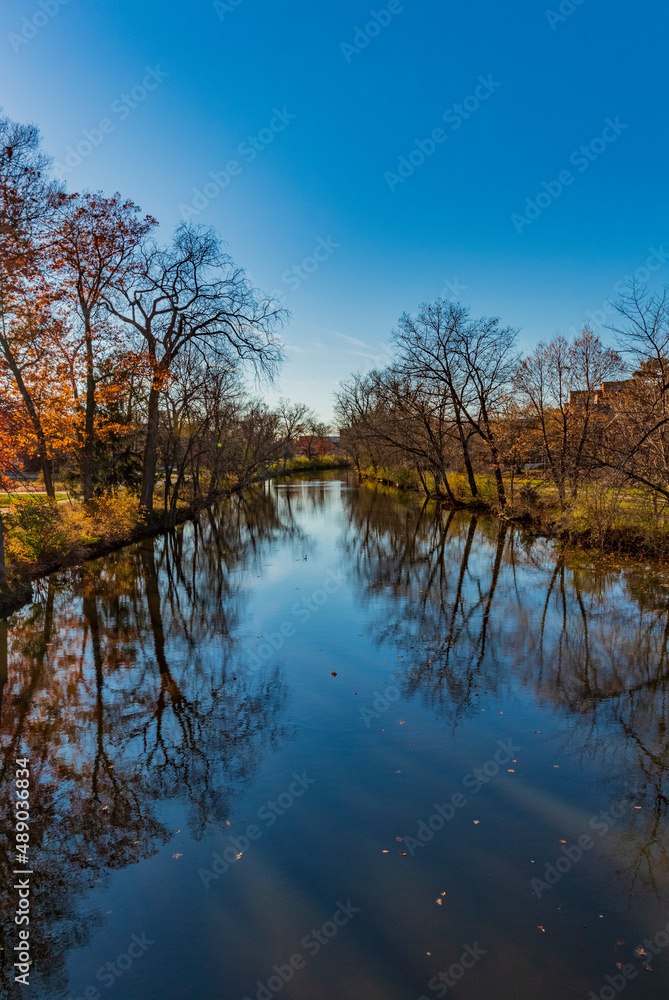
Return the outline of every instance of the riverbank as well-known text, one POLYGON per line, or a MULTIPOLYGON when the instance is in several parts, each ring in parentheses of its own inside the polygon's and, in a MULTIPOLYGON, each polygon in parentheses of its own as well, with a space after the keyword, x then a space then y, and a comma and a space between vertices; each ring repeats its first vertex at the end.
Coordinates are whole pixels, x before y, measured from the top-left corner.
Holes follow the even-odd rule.
MULTIPOLYGON (((219 501, 265 480, 350 467, 349 461, 336 455, 310 459, 297 458, 265 470, 250 483, 231 486, 196 500, 180 500, 174 513, 155 510, 151 512, 141 511, 136 496, 123 492, 84 504, 74 500, 49 501, 42 493, 15 497, 3 512, 6 580, 0 587, 0 615, 7 614, 30 600, 32 595, 32 581, 44 575, 78 565, 90 559, 106 555, 134 542, 171 530, 219 501)), ((156 504, 163 503, 156 490, 156 504)))
POLYGON ((585 484, 578 498, 568 506, 562 506, 553 484, 534 476, 504 478, 508 501, 503 509, 499 504, 493 476, 475 476, 479 495, 473 498, 464 476, 448 476, 454 498, 428 496, 417 474, 407 469, 361 469, 359 473, 361 483, 411 496, 422 502, 435 502, 444 508, 486 512, 518 525, 530 534, 555 540, 562 545, 581 549, 593 556, 626 556, 635 559, 669 562, 669 524, 665 525, 662 512, 657 510, 650 499, 639 491, 615 489, 598 484, 585 484))

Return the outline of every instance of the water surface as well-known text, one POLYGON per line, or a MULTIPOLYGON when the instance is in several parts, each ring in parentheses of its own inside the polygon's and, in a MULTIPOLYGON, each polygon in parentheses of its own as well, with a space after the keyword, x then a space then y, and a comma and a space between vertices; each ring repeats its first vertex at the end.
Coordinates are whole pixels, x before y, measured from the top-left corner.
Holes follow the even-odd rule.
POLYGON ((666 811, 669 579, 650 568, 618 563, 600 571, 492 519, 422 509, 332 473, 317 480, 269 484, 243 499, 233 499, 174 532, 38 582, 35 600, 0 628, 8 666, 2 684, 3 996, 135 1000, 314 998, 321 1000, 380 1000, 609 997, 620 987, 628 998, 665 998, 669 987, 669 864, 666 811), (31 759, 32 967, 29 987, 13 983, 16 893, 12 888, 14 760, 25 755, 31 759))

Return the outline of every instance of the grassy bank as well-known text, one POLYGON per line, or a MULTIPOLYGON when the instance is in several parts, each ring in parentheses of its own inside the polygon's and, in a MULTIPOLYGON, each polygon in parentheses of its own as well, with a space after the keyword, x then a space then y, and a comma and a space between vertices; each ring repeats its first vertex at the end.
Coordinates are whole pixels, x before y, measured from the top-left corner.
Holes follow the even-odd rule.
POLYGON ((266 478, 275 478, 297 474, 302 472, 319 471, 348 468, 352 465, 351 461, 344 457, 333 455, 327 455, 322 457, 310 459, 303 457, 299 457, 289 460, 285 465, 282 461, 268 468, 266 478))
MULTIPOLYGON (((175 515, 168 519, 163 512, 163 495, 159 487, 155 492, 155 511, 150 513, 141 510, 137 496, 124 491, 85 504, 60 491, 54 502, 38 491, 6 494, 1 509, 4 531, 6 582, 0 588, 0 613, 29 601, 32 591, 30 581, 42 575, 78 564, 88 559, 100 556, 145 537, 165 531, 187 520, 213 503, 240 490, 241 484, 228 480, 216 495, 194 498, 186 489, 176 508, 175 515)), ((255 482, 270 478, 287 477, 301 473, 348 467, 348 461, 335 456, 311 459, 297 458, 271 467, 258 475, 255 482)))
MULTIPOLYGON (((509 521, 518 523, 531 533, 557 539, 565 545, 577 546, 600 556, 606 554, 626 555, 636 558, 669 561, 669 510, 643 491, 630 488, 615 488, 601 482, 583 483, 576 499, 567 504, 561 504, 555 484, 536 474, 512 477, 506 474, 504 482, 508 503, 501 509, 493 476, 475 476, 479 496, 473 497, 465 475, 450 474, 449 481, 456 503, 443 496, 439 501, 443 506, 488 511, 509 521)), ((434 492, 434 482, 428 475, 423 486, 416 471, 405 468, 368 468, 361 471, 361 482, 413 495, 418 499, 426 500, 425 487, 434 492)))

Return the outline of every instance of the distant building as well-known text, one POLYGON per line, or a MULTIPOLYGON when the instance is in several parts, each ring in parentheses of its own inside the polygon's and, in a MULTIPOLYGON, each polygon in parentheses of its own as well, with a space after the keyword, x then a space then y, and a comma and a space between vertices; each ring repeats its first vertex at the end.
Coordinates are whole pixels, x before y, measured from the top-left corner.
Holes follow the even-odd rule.
POLYGON ((635 379, 602 382, 600 388, 589 390, 575 390, 570 392, 569 401, 570 407, 583 408, 590 402, 591 406, 604 413, 611 412, 614 407, 616 398, 623 394, 635 384, 635 379))

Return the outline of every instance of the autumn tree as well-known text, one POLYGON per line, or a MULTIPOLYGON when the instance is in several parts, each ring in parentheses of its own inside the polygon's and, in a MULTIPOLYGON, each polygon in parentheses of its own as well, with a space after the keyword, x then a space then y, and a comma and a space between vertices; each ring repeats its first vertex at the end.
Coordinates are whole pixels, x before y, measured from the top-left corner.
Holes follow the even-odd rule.
POLYGON ((27 369, 32 368, 32 375, 45 356, 45 347, 40 338, 48 311, 45 283, 44 240, 59 197, 59 187, 48 178, 49 158, 42 150, 39 132, 35 126, 15 123, 0 112, 0 352, 6 371, 11 374, 26 407, 37 444, 36 448, 45 479, 45 489, 50 497, 54 496, 47 445, 34 398, 28 386, 27 369))
POLYGON ((110 327, 106 304, 118 287, 128 287, 137 272, 139 247, 156 222, 151 216, 139 217, 139 207, 117 194, 110 197, 98 193, 63 195, 60 200, 56 226, 50 242, 54 276, 80 328, 80 336, 72 341, 71 350, 81 360, 84 387, 81 394, 77 393, 77 404, 81 416, 79 462, 83 499, 88 500, 94 496, 97 388, 100 381, 123 375, 122 352, 114 342, 114 330, 110 327), (114 351, 116 358, 115 366, 105 366, 103 362, 114 351))
POLYGON ((17 444, 25 454, 33 453, 39 461, 43 476, 45 492, 50 499, 56 498, 51 464, 55 455, 65 453, 74 443, 72 399, 59 362, 58 349, 64 338, 64 323, 54 314, 53 303, 47 294, 37 296, 18 298, 0 333, 0 384, 8 395, 17 392, 24 406, 26 418, 17 431, 17 444))

